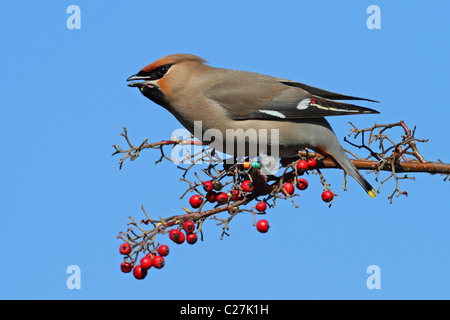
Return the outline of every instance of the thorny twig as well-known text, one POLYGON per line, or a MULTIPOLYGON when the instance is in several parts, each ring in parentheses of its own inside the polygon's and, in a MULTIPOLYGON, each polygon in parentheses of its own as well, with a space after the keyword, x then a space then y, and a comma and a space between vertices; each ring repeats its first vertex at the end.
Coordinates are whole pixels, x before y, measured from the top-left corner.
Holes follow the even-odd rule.
MULTIPOLYGON (((228 234, 229 224, 239 213, 248 212, 253 214, 255 224, 257 214, 261 213, 244 207, 252 201, 261 197, 271 207, 275 207, 277 199, 290 199, 296 208, 293 197, 298 195, 284 193, 283 184, 288 181, 297 183, 298 176, 304 173, 297 172, 296 163, 303 158, 316 158, 318 164, 313 173, 317 173, 325 190, 332 190, 322 174, 321 169, 339 168, 336 162, 321 155, 308 150, 301 150, 296 158, 284 166, 279 176, 265 177, 258 168, 245 168, 237 164, 230 165, 219 162, 215 150, 207 149, 203 147, 192 154, 188 152, 184 159, 191 162, 187 167, 177 166, 184 171, 181 180, 189 184, 181 199, 189 192, 194 192, 204 197, 205 195, 200 191, 203 181, 197 173, 193 173, 198 182, 194 182, 186 178, 187 173, 200 161, 209 165, 201 170, 211 181, 219 183, 219 191, 226 187, 230 190, 238 190, 238 198, 233 199, 228 192, 229 202, 223 205, 216 204, 212 209, 202 210, 207 203, 206 199, 195 212, 183 207, 184 214, 171 216, 167 218, 151 219, 143 207, 141 208, 146 218, 138 223, 130 216, 128 232, 120 232, 118 237, 132 246, 133 250, 126 258, 130 263, 135 264, 140 253, 155 252, 159 245, 156 241, 156 235, 167 233, 169 228, 180 228, 185 221, 194 221, 197 225, 197 231, 203 240, 202 226, 207 218, 215 219, 222 228, 222 237, 228 234), (252 180, 255 188, 252 193, 242 191, 240 184, 244 179, 252 180), (229 217, 222 219, 215 215, 228 211, 229 217), (149 230, 145 230, 148 225, 153 227, 149 230)), ((440 174, 444 176, 444 181, 450 180, 450 165, 439 160, 435 162, 426 161, 417 148, 417 144, 429 141, 415 138, 415 128, 411 131, 403 121, 391 124, 376 124, 370 128, 360 129, 351 123, 352 128, 349 137, 357 138, 361 136, 361 142, 358 144, 345 139, 351 146, 368 153, 367 157, 357 156, 354 152, 346 151, 353 157, 352 161, 358 169, 374 173, 379 184, 377 192, 380 193, 381 189, 389 180, 394 179, 395 185, 394 191, 387 197, 391 204, 395 196, 408 195, 407 191, 401 191, 399 181, 406 179, 415 180, 407 174, 399 177, 398 173, 426 172, 433 174, 440 174), (390 129, 394 128, 400 128, 402 132, 400 140, 393 138, 390 129), (383 170, 389 172, 389 176, 380 181, 380 174, 383 170)), ((123 154, 118 164, 121 170, 126 159, 133 161, 139 157, 141 151, 148 149, 156 149, 160 151, 160 157, 155 163, 165 160, 175 162, 164 154, 164 147, 187 146, 202 146, 200 141, 193 140, 193 136, 183 139, 174 137, 170 140, 151 143, 146 139, 136 148, 130 141, 126 127, 122 134, 128 145, 128 149, 123 149, 118 145, 113 145, 115 151, 112 155, 123 154)), ((344 174, 343 187, 346 191, 346 175, 344 174)))
POLYGON ((395 190, 387 197, 391 204, 394 196, 408 195, 407 191, 401 191, 399 185, 399 180, 408 179, 415 180, 415 178, 407 175, 399 176, 398 173, 411 171, 420 172, 439 173, 447 177, 450 172, 449 167, 439 166, 434 162, 427 162, 417 148, 417 143, 424 143, 429 141, 426 139, 418 139, 414 137, 416 129, 410 130, 403 121, 390 124, 376 124, 370 128, 362 129, 358 128, 350 122, 350 124, 353 128, 349 136, 356 138, 361 134, 361 144, 358 145, 345 139, 349 144, 360 149, 362 148, 368 151, 369 155, 364 159, 358 158, 359 161, 374 159, 372 164, 373 168, 370 172, 376 173, 376 181, 379 181, 381 171, 391 171, 390 175, 380 182, 377 192, 380 193, 381 188, 385 183, 391 179, 395 179, 395 190), (402 132, 400 141, 393 139, 392 136, 387 134, 388 130, 396 127, 400 128, 402 132), (373 150, 373 145, 377 145, 378 151, 373 150), (364 137, 368 132, 368 138, 364 137), (411 156, 411 158, 406 157, 411 156))

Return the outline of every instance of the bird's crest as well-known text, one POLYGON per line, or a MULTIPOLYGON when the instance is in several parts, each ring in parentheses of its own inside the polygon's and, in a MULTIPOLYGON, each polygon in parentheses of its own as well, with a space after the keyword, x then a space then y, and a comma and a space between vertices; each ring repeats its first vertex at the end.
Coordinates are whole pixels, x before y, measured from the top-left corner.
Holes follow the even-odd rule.
POLYGON ((197 56, 189 54, 173 54, 166 56, 148 65, 142 69, 142 71, 147 72, 149 72, 158 68, 164 65, 173 64, 174 64, 185 61, 194 61, 202 63, 207 63, 207 61, 197 56))

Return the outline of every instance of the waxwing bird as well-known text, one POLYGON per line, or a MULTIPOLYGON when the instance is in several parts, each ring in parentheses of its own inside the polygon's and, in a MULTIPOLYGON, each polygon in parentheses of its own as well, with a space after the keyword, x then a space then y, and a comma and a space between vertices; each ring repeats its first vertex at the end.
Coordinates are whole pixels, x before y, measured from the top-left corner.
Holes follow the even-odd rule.
POLYGON ((223 136, 223 143, 235 143, 236 137, 227 138, 229 131, 267 130, 278 133, 277 140, 262 135, 258 135, 259 142, 263 141, 269 144, 276 144, 279 149, 279 156, 295 155, 298 150, 308 148, 331 158, 361 185, 371 197, 375 197, 376 192, 349 159, 325 117, 330 116, 380 113, 376 110, 334 100, 354 100, 377 101, 335 93, 290 80, 268 76, 256 73, 211 67, 202 58, 188 54, 172 54, 155 61, 126 80, 133 81, 129 86, 139 88, 143 95, 170 111, 184 127, 194 134, 196 123, 201 122, 203 134, 210 129, 218 130, 223 136))

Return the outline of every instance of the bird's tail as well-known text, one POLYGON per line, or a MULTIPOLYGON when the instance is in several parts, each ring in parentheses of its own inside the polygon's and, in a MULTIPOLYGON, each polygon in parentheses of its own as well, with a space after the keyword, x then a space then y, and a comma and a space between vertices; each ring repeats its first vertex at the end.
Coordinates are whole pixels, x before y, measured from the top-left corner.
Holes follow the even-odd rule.
POLYGON ((344 169, 346 173, 354 178, 364 189, 372 198, 376 198, 376 192, 375 190, 359 171, 351 161, 350 161, 345 152, 339 144, 338 150, 333 150, 331 155, 338 164, 344 169))
POLYGON ((374 188, 371 185, 363 176, 359 171, 347 157, 347 159, 348 163, 347 163, 343 165, 340 163, 343 167, 347 174, 348 174, 354 178, 364 189, 372 198, 376 198, 376 192, 374 188))

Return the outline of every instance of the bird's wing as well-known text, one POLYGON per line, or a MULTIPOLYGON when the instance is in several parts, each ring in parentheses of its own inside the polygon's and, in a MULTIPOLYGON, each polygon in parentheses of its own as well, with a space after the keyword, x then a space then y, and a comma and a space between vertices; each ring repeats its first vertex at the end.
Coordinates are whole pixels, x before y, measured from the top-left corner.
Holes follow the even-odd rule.
POLYGON ((379 101, 369 99, 340 94, 315 87, 311 86, 298 82, 290 80, 279 78, 277 78, 278 81, 286 85, 294 87, 300 88, 314 95, 329 99, 338 100, 360 100, 374 102, 378 103, 379 101))
MULTIPOLYGON (((278 120, 295 121, 299 119, 343 115, 378 113, 378 111, 371 109, 350 104, 331 100, 311 93, 297 86, 287 85, 273 78, 265 77, 262 76, 258 78, 253 77, 247 81, 241 78, 239 81, 233 80, 228 80, 217 83, 205 92, 206 97, 213 100, 226 110, 229 117, 234 120, 248 120, 252 119, 271 120, 278 120)), ((329 91, 319 91, 322 89, 317 89, 316 93, 329 91)))

